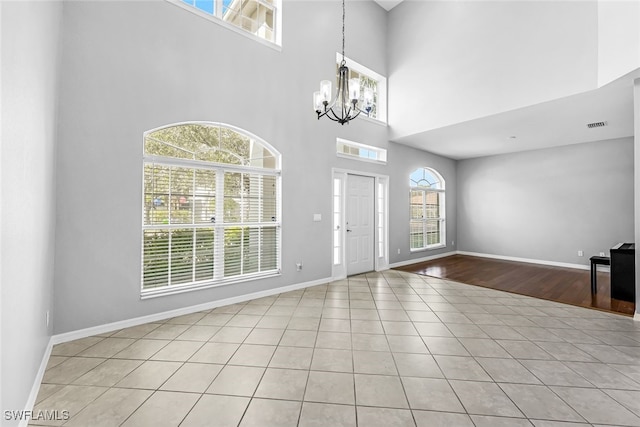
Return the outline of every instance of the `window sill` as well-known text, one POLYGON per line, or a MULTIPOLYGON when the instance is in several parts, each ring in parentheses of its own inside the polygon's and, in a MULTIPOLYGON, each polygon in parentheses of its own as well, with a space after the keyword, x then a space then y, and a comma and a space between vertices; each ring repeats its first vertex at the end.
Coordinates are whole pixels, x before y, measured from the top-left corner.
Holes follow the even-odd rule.
POLYGON ((168 286, 141 291, 140 299, 143 300, 159 297, 184 293, 199 290, 230 285, 240 283, 269 278, 281 276, 280 270, 272 272, 240 277, 230 278, 224 280, 212 282, 201 282, 182 285, 168 286))
POLYGON ((427 251, 439 249, 443 248, 447 248, 445 244, 436 244, 438 245, 433 245, 425 247, 426 248, 410 249, 410 253, 424 252, 427 251))

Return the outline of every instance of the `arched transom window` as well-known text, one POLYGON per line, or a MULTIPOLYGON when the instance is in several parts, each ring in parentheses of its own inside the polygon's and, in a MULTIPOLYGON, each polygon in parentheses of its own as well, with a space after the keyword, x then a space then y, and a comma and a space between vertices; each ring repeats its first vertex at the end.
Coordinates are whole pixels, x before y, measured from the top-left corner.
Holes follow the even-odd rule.
POLYGON ((410 247, 412 251, 436 248, 445 246, 446 242, 445 233, 445 182, 441 175, 436 171, 430 168, 419 168, 410 174, 410 247))
POLYGON ((164 127, 144 134, 144 166, 142 216, 142 292, 143 296, 151 296, 251 279, 280 273, 280 154, 264 141, 240 129, 217 123, 186 123, 164 127))

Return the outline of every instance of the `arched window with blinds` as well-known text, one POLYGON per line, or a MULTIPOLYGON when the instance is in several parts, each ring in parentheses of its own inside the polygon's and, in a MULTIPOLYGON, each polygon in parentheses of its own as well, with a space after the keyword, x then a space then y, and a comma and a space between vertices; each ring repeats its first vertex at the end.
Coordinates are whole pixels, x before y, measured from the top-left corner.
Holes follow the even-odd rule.
POLYGON ((280 273, 280 237, 281 231, 280 208, 280 154, 263 140, 243 130, 225 124, 200 122, 172 125, 149 131, 144 134, 144 164, 142 218, 142 297, 162 295, 275 275, 280 273))
POLYGON ((410 174, 410 247, 411 251, 439 248, 445 246, 446 239, 445 234, 445 181, 438 172, 430 168, 419 168, 410 174))

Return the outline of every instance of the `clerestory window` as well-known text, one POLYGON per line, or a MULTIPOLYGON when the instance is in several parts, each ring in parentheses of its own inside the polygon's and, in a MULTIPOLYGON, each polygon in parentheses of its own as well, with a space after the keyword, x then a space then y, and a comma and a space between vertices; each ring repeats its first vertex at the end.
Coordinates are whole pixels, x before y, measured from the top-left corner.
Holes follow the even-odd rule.
POLYGON ((242 130, 218 123, 187 123, 163 127, 144 134, 144 166, 142 216, 142 296, 152 296, 269 276, 280 273, 280 154, 264 141, 242 130))
POLYGON ((445 234, 445 182, 439 173, 430 168, 419 168, 411 173, 410 178, 410 251, 439 248, 445 246, 446 239, 445 234))
POLYGON ((251 34, 261 40, 281 45, 279 29, 281 0, 170 0, 171 2, 207 18, 213 18, 217 22, 247 34, 251 34))
POLYGON ((387 160, 387 150, 385 149, 372 146, 342 139, 337 137, 336 142, 336 152, 337 156, 371 162, 386 164, 387 160))

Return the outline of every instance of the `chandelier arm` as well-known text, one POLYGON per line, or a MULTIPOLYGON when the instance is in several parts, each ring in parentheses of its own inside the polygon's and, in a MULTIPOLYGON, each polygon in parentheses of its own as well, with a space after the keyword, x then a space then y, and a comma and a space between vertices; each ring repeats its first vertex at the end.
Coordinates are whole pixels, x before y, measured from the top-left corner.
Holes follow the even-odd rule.
POLYGON ((336 104, 338 97, 336 96, 332 101, 331 103, 326 105, 325 107, 325 111, 331 110, 336 104))
POLYGON ((344 118, 346 119, 350 119, 352 109, 350 106, 346 111, 346 113, 345 114, 343 109, 344 118))
POLYGON ((345 117, 347 121, 350 121, 356 118, 360 114, 360 110, 356 108, 352 107, 350 107, 345 117))
POLYGON ((368 115, 368 113, 364 110, 360 108, 357 105, 354 107, 355 109, 358 113, 359 114, 363 112, 368 115))
POLYGON ((340 119, 335 113, 333 110, 334 109, 332 109, 328 111, 326 117, 333 121, 339 122, 340 120, 340 119), (329 114, 330 113, 332 114, 329 114))
POLYGON ((328 115, 329 118, 335 121, 339 121, 343 119, 339 116, 337 114, 334 109, 331 109, 330 112, 331 114, 328 115))
POLYGON ((319 117, 326 117, 331 119, 331 114, 329 114, 333 111, 330 109, 328 109, 323 112, 319 114, 319 117))
POLYGON ((350 119, 348 115, 344 115, 343 109, 342 111, 341 109, 341 114, 339 115, 334 111, 336 110, 332 110, 337 122, 344 124, 348 122, 349 122, 350 119))
POLYGON ((318 116, 318 120, 319 119, 326 116, 328 118, 333 121, 340 121, 340 120, 335 113, 331 107, 323 112, 317 112, 318 116))

